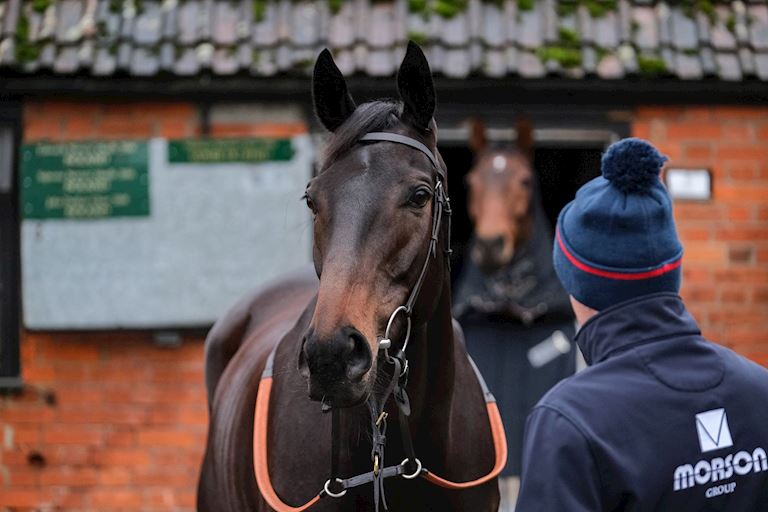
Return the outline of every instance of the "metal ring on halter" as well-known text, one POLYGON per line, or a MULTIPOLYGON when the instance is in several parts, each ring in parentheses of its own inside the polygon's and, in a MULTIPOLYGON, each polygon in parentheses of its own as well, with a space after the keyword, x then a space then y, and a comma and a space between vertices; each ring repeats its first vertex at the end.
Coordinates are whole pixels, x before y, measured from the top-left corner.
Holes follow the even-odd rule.
MULTIPOLYGON (((414 459, 417 465, 417 468, 413 474, 402 474, 401 476, 406 479, 413 479, 420 475, 422 469, 422 465, 421 461, 417 458, 414 459)), ((401 466, 405 467, 405 464, 409 461, 408 457, 401 462, 401 466)))
MULTIPOLYGON (((387 340, 391 340, 390 336, 390 332, 395 318, 401 311, 405 313, 407 321, 407 327, 405 337, 403 344, 402 350, 404 353, 407 347, 411 331, 411 322, 410 313, 406 306, 399 306, 391 315, 386 328, 384 338, 382 341, 387 340)), ((382 347, 385 348, 390 348, 388 347, 382 347)))
MULTIPOLYGON (((340 493, 334 493, 330 491, 329 486, 331 482, 331 479, 328 479, 323 486, 325 493, 329 496, 333 498, 338 498, 342 497, 347 493, 347 489, 343 489, 340 493)), ((335 481, 343 485, 343 481, 339 478, 335 478, 335 481)))

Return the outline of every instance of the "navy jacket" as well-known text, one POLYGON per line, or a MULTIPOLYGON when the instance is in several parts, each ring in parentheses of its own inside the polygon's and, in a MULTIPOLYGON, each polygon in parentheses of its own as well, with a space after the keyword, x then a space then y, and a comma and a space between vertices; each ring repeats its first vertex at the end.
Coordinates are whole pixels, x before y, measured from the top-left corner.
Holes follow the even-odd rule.
POLYGON ((528 418, 523 456, 523 472, 517 512, 648 511, 768 511, 768 371, 725 348, 705 340, 677 294, 660 293, 629 301, 600 312, 583 325, 576 339, 590 367, 557 385, 540 401, 528 418))

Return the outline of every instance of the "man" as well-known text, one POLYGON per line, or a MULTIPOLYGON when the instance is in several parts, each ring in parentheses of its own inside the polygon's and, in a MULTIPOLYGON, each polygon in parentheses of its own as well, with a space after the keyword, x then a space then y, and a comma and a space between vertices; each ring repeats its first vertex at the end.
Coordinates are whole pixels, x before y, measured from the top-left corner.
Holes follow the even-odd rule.
POLYGON ((522 488, 517 512, 544 511, 767 511, 768 501, 768 371, 725 348, 705 340, 679 296, 682 249, 675 230, 671 201, 658 175, 665 159, 648 142, 628 138, 611 146, 602 159, 602 175, 583 186, 559 215, 554 246, 554 265, 559 278, 568 293, 581 328, 575 338, 590 367, 559 384, 544 396, 528 418, 523 456, 522 488))

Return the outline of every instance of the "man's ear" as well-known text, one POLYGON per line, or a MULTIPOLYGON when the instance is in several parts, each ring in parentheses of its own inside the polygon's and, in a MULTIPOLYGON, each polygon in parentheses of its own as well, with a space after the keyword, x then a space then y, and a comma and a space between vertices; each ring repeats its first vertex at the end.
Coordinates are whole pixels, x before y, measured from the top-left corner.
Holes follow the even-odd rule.
POLYGON ((314 107, 317 117, 328 130, 333 132, 347 120, 354 111, 356 106, 349 92, 344 78, 334 61, 328 49, 324 49, 317 58, 314 68, 312 86, 314 107))
POLYGON ((409 41, 406 54, 398 72, 397 78, 398 92, 404 104, 403 117, 404 121, 408 122, 418 129, 424 131, 428 129, 435 111, 436 99, 434 86, 428 62, 421 48, 413 42, 409 41))

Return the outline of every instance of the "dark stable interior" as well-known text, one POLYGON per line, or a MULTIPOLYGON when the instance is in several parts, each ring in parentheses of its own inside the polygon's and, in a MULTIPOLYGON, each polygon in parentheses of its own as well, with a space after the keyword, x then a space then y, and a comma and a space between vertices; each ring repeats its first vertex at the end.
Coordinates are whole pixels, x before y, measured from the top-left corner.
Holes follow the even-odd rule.
MULTIPOLYGON (((592 144, 576 145, 570 143, 568 147, 560 147, 549 145, 535 148, 534 167, 541 191, 543 206, 551 225, 554 226, 559 212, 574 196, 579 187, 600 173, 600 160, 603 147, 592 144)), ((472 225, 467 213, 467 187, 465 177, 473 165, 474 157, 473 153, 465 143, 440 143, 439 150, 448 168, 449 178, 449 190, 453 212, 452 223, 452 280, 454 284, 462 269, 467 246, 472 232, 472 225)))

